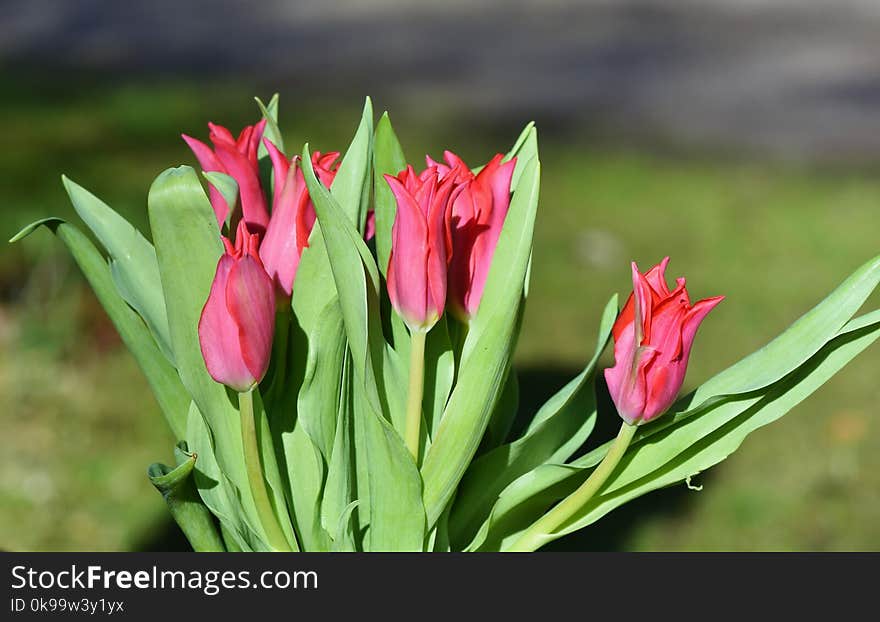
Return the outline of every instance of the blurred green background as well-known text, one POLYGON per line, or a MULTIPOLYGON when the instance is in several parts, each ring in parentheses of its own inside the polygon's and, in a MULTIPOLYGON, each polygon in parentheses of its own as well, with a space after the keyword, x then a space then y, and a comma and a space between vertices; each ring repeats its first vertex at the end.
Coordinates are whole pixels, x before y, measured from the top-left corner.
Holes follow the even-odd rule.
MULTIPOLYGON (((564 22, 583 38, 583 50, 563 36, 546 43, 546 61, 558 71, 556 92, 533 54, 531 64, 497 50, 534 51, 533 40, 500 36, 491 12, 479 14, 497 43, 480 46, 456 25, 455 53, 435 55, 424 72, 398 60, 420 47, 415 35, 399 36, 393 62, 371 47, 362 59, 344 43, 385 21, 345 3, 334 22, 313 17, 271 25, 294 32, 293 49, 320 48, 304 58, 283 55, 283 38, 259 39, 264 22, 254 22, 250 45, 266 44, 270 52, 224 56, 225 43, 188 56, 153 33, 123 46, 116 38, 94 53, 94 36, 137 21, 137 16, 99 13, 105 2, 84 2, 82 19, 39 48, 21 20, 2 27, 20 34, 0 50, 0 209, 3 240, 36 218, 52 215, 77 221, 59 180, 62 172, 98 195, 148 235, 145 194, 154 177, 170 165, 196 163, 178 134, 205 136, 209 119, 236 130, 258 117, 252 97, 281 92, 281 126, 289 146, 308 141, 318 150, 344 149, 351 137, 366 93, 379 111, 387 107, 411 162, 452 147, 474 166, 507 149, 527 120, 538 121, 543 173, 530 296, 516 360, 526 409, 533 408, 574 375, 590 353, 600 312, 610 294, 630 292, 628 261, 635 259, 643 269, 671 254, 670 278, 686 274, 692 297, 728 296, 699 331, 685 388, 694 386, 768 341, 879 250, 880 132, 870 133, 870 112, 880 119, 880 76, 850 57, 806 77, 843 94, 840 106, 815 105, 781 75, 768 86, 738 74, 741 108, 713 105, 716 83, 702 64, 721 48, 708 34, 733 23, 745 48, 760 30, 736 12, 705 21, 701 48, 672 28, 655 2, 636 2, 648 12, 611 14, 602 2, 575 3, 580 12, 536 11, 545 21, 528 21, 529 13, 505 22, 545 38, 564 22), (684 46, 684 67, 659 77, 650 62, 684 46), (467 60, 480 71, 464 72, 474 82, 491 81, 492 89, 468 91, 469 80, 452 80, 467 60), (875 89, 848 91, 839 86, 855 75, 875 89), (643 25, 649 17, 667 28, 659 34, 643 25), (508 64, 486 69, 486 57, 507 59, 508 64), (357 62, 372 63, 369 77, 357 62), (508 81, 491 77, 507 69, 508 81), (606 43, 624 38, 619 50, 606 43)), ((0 250, 0 550, 152 550, 185 546, 145 474, 149 462, 170 460, 173 440, 139 371, 63 247, 45 231, 0 250)), ((698 478, 700 493, 682 486, 655 492, 613 513, 582 534, 556 544, 556 549, 687 550, 875 550, 880 548, 880 426, 878 422, 880 348, 873 347, 783 420, 753 434, 731 458, 698 478)), ((742 68, 763 60, 732 54, 742 68)), ((848 36, 863 32, 854 13, 848 36)), ((615 422, 606 422, 596 439, 610 434, 615 422)), ((783 14, 795 28, 803 16, 783 14)), ((424 16, 413 8, 412 23, 424 16)))

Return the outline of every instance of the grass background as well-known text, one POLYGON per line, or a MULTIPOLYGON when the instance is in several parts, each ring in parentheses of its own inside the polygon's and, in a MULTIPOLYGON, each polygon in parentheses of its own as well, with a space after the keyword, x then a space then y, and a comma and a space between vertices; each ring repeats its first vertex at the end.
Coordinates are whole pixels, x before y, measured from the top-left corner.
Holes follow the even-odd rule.
MULTIPOLYGON (((670 278, 685 274, 694 299, 724 293, 728 298, 700 329, 687 378, 690 388, 768 341, 878 251, 877 216, 880 205, 880 181, 874 173, 841 167, 820 169, 726 153, 696 153, 595 142, 576 128, 541 133, 543 176, 530 295, 517 358, 527 404, 537 404, 576 373, 589 355, 601 309, 612 292, 630 292, 628 261, 635 259, 643 269, 671 254, 670 278)), ((0 434, 0 550, 117 550, 174 546, 164 504, 144 475, 149 462, 170 460, 172 441, 144 380, 75 267, 52 236, 42 232, 18 244, 0 246, 0 434)), ((649 494, 556 548, 648 550, 874 550, 880 548, 880 425, 877 420, 879 351, 876 345, 781 421, 750 437, 734 456, 698 479, 704 490, 695 493, 682 486, 649 494)), ((5 240, 30 221, 50 214, 77 221, 59 180, 62 172, 94 192, 147 234, 146 194, 153 177, 169 166, 196 162, 179 137, 181 131, 204 138, 209 119, 236 129, 257 119, 251 89, 239 84, 188 85, 177 81, 115 83, 84 78, 74 82, 0 73, 0 129, 6 148, 0 151, 0 232, 5 240)), ((501 124, 472 126, 439 110, 391 110, 393 121, 411 162, 450 146, 474 166, 508 147, 520 128, 501 124)), ((303 107, 293 94, 281 93, 281 125, 289 146, 308 141, 318 150, 345 149, 358 119, 360 101, 303 107)))

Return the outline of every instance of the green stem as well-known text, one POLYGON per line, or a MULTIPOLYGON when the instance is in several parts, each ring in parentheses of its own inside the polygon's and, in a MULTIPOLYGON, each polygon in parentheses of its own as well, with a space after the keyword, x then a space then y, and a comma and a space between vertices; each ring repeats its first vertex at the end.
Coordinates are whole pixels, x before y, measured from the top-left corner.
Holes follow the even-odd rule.
POLYGON ((239 403, 241 419, 242 440, 246 467, 250 486, 259 519, 263 527, 270 546, 277 551, 291 552, 292 548, 284 535, 270 502, 262 468, 257 438, 253 402, 253 390, 239 393, 239 403))
POLYGON ((426 332, 420 331, 412 331, 411 337, 409 380, 405 426, 405 439, 406 445, 414 459, 418 464, 418 459, 420 440, 420 429, 422 414, 422 405, 424 382, 424 359, 426 332))
POLYGON ((553 539, 550 535, 562 524, 569 519, 589 501, 607 480, 619 463, 638 427, 624 422, 614 442, 601 462, 581 486, 529 527, 508 550, 512 552, 527 552, 534 551, 553 539))

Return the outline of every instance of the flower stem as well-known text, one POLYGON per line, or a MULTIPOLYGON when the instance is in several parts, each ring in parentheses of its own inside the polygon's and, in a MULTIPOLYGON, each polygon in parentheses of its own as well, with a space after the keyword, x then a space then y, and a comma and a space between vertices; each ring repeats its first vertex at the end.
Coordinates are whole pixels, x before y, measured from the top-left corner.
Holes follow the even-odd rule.
POLYGON ((581 486, 530 526, 508 550, 514 552, 529 552, 534 551, 553 539, 550 534, 571 517, 589 501, 607 480, 619 463, 634 435, 638 427, 624 422, 614 442, 601 462, 581 486))
POLYGON ((253 389, 239 394, 239 404, 241 419, 242 440, 246 467, 250 486, 259 519, 263 527, 270 546, 277 551, 291 552, 292 548, 284 535, 271 504, 263 474, 256 432, 255 418, 253 404, 253 389))
POLYGON ((422 405, 424 382, 424 359, 426 332, 420 331, 412 331, 411 337, 409 381, 405 427, 405 439, 406 445, 414 459, 418 463, 421 417, 422 419, 422 405))

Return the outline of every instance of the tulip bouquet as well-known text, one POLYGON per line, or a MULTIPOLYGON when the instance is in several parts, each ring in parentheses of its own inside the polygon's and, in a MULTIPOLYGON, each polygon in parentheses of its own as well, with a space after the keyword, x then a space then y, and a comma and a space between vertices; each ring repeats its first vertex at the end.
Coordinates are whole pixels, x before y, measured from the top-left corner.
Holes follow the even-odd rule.
POLYGON ((261 107, 262 119, 236 136, 222 126, 210 125, 209 143, 184 135, 203 173, 187 165, 168 169, 155 180, 147 197, 152 243, 103 202, 67 178, 63 181, 74 207, 100 247, 73 225, 52 217, 27 226, 13 241, 45 225, 67 246, 145 375, 178 442, 175 466, 151 465, 147 473, 196 551, 530 551, 591 524, 622 504, 647 492, 684 481, 724 459, 754 430, 784 415, 880 336, 880 309, 852 319, 880 281, 880 256, 865 264, 772 342, 678 399, 697 329, 722 296, 691 302, 683 277, 669 288, 666 258, 645 272, 632 263, 633 290, 620 309, 615 295, 604 308, 592 355, 582 371, 538 409, 513 439, 510 433, 518 408, 517 376, 511 364, 528 290, 540 171, 536 128, 529 123, 509 151, 474 169, 450 150, 439 160, 407 160, 386 112, 376 124, 369 99, 346 153, 288 150, 281 139, 277 96, 261 107), (596 379, 604 379, 622 422, 618 436, 603 444, 589 441, 599 413, 595 391, 596 379), (597 361, 612 340, 614 364, 600 373, 597 361))

